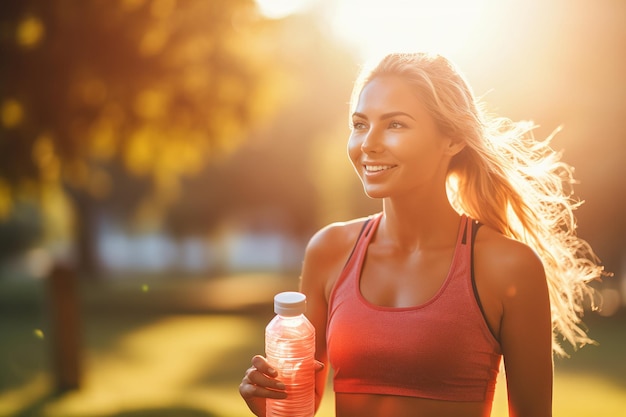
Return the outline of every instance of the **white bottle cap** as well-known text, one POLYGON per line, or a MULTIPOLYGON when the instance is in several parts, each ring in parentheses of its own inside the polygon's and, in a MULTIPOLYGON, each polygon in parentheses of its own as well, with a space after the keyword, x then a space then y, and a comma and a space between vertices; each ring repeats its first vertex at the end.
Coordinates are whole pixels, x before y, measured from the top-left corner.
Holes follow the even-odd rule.
POLYGON ((306 309, 306 296, 299 292, 282 292, 274 296, 274 309, 275 313, 284 316, 297 316, 304 313, 306 309))

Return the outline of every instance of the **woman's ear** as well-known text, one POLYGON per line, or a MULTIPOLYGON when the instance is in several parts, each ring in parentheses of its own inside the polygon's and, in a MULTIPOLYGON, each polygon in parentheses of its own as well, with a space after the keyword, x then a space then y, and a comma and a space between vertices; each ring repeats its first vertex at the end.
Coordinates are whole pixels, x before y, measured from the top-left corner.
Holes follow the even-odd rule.
POLYGON ((448 156, 453 157, 465 148, 466 144, 464 140, 447 137, 446 152, 448 156))

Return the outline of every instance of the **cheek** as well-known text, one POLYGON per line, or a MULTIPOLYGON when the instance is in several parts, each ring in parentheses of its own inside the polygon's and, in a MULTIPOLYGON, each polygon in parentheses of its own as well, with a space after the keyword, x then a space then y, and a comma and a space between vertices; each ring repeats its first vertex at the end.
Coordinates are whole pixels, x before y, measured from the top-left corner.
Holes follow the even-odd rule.
POLYGON ((361 156, 361 141, 357 139, 353 134, 349 138, 347 146, 348 155, 350 160, 355 167, 355 168, 359 165, 359 161, 361 156))

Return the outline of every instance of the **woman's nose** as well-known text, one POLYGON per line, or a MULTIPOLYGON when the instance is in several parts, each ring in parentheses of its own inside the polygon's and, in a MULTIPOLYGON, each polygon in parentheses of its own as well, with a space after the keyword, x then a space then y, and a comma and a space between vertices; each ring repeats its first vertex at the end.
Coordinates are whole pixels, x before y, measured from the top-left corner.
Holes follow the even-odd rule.
POLYGON ((381 152, 384 148, 384 144, 382 134, 378 132, 374 129, 370 129, 365 135, 364 139, 361 145, 362 152, 367 153, 377 153, 381 152))

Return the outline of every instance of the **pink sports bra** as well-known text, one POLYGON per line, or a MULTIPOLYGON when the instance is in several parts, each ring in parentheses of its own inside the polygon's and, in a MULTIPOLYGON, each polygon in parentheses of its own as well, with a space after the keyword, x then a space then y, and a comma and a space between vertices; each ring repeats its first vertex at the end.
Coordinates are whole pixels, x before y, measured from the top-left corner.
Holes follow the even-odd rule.
POLYGON ((406 396, 453 401, 492 401, 501 358, 500 346, 486 324, 475 290, 472 277, 472 246, 477 224, 463 215, 450 270, 442 286, 428 302, 418 306, 398 308, 378 306, 367 301, 360 292, 360 277, 368 246, 382 217, 380 213, 369 218, 364 227, 352 253, 330 295, 327 331, 327 345, 330 362, 334 371, 334 390, 339 393, 361 393, 406 396))

